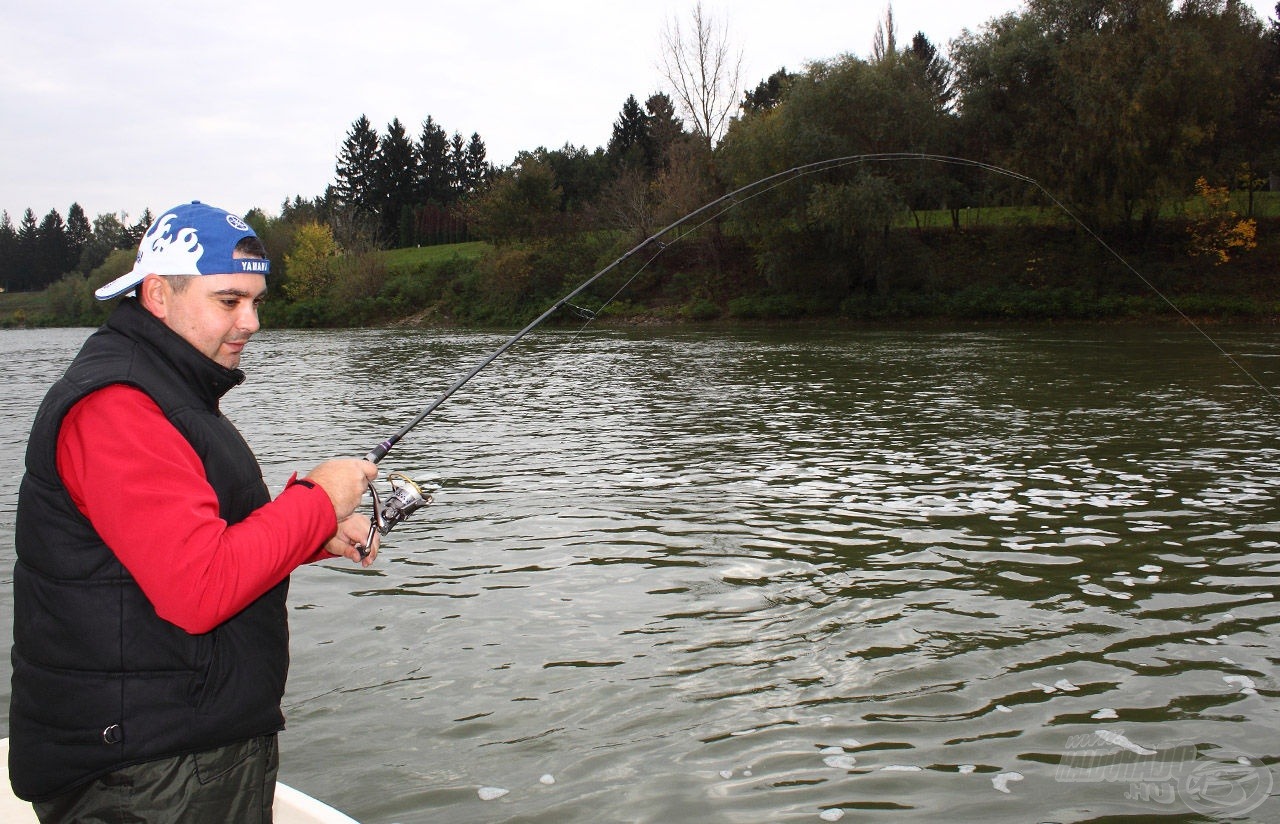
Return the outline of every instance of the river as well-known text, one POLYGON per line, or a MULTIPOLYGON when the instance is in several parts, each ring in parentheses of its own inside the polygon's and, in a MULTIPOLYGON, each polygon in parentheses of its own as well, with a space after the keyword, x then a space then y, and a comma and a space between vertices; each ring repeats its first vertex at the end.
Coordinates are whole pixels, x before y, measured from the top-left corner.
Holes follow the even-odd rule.
MULTIPOLYGON (((1280 575, 1280 405, 1202 336, 1184 327, 1003 326, 954 329, 612 330, 537 333, 513 348, 402 441, 380 467, 440 486, 435 502, 390 534, 373 569, 333 561, 297 571, 291 592, 292 651, 281 779, 371 824, 427 822, 1019 822, 1280 820, 1276 593, 1280 575)), ((244 356, 248 379, 223 405, 254 447, 271 489, 329 456, 365 454, 505 338, 484 332, 263 331, 244 356)), ((10 637, 13 515, 25 438, 37 403, 89 330, 2 331, 0 419, 0 617, 10 637)), ((1280 384, 1280 341, 1272 328, 1211 328, 1215 340, 1269 388, 1280 384)), ((8 707, 8 657, 4 655, 0 701, 8 707)))

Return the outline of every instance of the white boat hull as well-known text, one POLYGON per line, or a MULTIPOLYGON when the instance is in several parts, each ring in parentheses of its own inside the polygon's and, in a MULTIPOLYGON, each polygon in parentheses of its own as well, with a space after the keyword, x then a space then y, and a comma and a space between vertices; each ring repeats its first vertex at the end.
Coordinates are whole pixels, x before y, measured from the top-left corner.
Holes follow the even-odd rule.
MULTIPOLYGON (((356 820, 328 805, 278 781, 273 806, 274 824, 359 824, 356 820)), ((4 780, 0 785, 0 821, 4 824, 39 824, 30 804, 14 796, 8 781, 4 780)), ((0 741, 0 763, 7 764, 8 750, 8 739, 3 737, 0 741)))

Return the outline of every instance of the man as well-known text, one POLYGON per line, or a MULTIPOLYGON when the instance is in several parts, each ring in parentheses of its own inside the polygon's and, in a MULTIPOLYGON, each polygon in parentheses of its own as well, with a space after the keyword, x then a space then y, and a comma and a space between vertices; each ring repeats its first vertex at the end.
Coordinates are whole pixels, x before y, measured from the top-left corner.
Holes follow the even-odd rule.
POLYGON ((354 511, 377 469, 368 460, 342 459, 324 463, 271 499, 255 457, 236 429, 219 411, 219 398, 245 378, 238 367, 244 347, 259 327, 257 315, 270 267, 259 239, 239 217, 197 201, 165 211, 144 235, 133 270, 96 291, 100 300, 126 295, 43 400, 31 433, 17 511, 12 702, 10 713, 10 778, 17 796, 33 801, 41 821, 269 822, 278 762, 274 736, 284 726, 280 706, 288 665, 287 589, 289 573, 303 563, 340 555, 367 566, 376 556, 376 541, 361 558, 370 520, 354 511))

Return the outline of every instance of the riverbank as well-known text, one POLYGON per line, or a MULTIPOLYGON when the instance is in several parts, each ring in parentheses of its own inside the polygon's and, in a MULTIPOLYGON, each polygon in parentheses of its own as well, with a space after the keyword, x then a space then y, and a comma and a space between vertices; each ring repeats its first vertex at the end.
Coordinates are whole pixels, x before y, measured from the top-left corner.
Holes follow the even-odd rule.
MULTIPOLYGON (((727 234, 679 240, 653 258, 621 265, 574 302, 582 311, 549 321, 570 324, 593 312, 597 323, 627 325, 737 323, 851 322, 1088 321, 1150 321, 1185 315, 1201 322, 1277 322, 1280 308, 1280 217, 1257 218, 1256 248, 1234 252, 1226 262, 1189 254, 1185 222, 1168 221, 1141 236, 1104 237, 1070 226, 992 225, 962 228, 898 228, 886 234, 877 254, 851 271, 832 272, 830 259, 788 272, 785 278, 762 274, 758 257, 727 234)), ((497 328, 523 325, 596 272, 616 262, 633 240, 594 236, 516 247, 494 247, 480 243, 393 250, 340 260, 329 292, 305 301, 289 301, 277 284, 263 311, 264 324, 275 328, 374 327, 444 327, 497 328)), ((41 293, 0 294, 0 327, 97 326, 106 312, 87 295, 94 285, 116 273, 101 270, 86 278, 71 277, 41 293)))

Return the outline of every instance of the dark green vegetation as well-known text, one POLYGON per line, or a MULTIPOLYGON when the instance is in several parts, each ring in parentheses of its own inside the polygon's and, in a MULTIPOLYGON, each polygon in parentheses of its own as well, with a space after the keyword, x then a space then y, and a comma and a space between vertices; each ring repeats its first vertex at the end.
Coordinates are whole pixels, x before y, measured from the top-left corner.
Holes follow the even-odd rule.
MULTIPOLYGON (((746 94, 721 139, 685 126, 665 93, 625 100, 607 147, 523 151, 504 169, 489 167, 480 137, 451 139, 429 117, 414 141, 397 119, 379 136, 363 116, 354 122, 338 158, 335 183, 320 198, 287 200, 275 218, 257 209, 248 216, 278 263, 264 320, 274 325, 337 326, 406 322, 508 325, 526 320, 649 235, 725 193, 786 169, 838 157, 867 158, 758 191, 710 221, 690 221, 656 258, 650 248, 634 256, 575 303, 593 310, 610 300, 604 316, 628 322, 732 319, 1069 318, 1145 317, 1170 311, 1156 290, 1196 316, 1270 318, 1277 314, 1277 192, 1280 170, 1280 21, 1258 21, 1249 9, 1228 0, 1030 0, 1023 10, 990 21, 939 50, 922 32, 900 47, 889 15, 867 59, 849 55, 772 75, 746 94), (1083 227, 1050 200, 1046 190, 1084 223, 1083 227)), ((109 214, 89 224, 74 205, 65 226, 55 212, 39 225, 29 210, 19 229, 0 223, 0 261, 43 260, 25 280, 0 271, 10 292, 48 287, 43 305, 0 306, 8 323, 94 323, 103 311, 88 298, 91 287, 129 264, 110 249, 131 247, 141 229, 109 214)))

